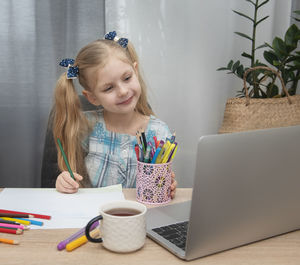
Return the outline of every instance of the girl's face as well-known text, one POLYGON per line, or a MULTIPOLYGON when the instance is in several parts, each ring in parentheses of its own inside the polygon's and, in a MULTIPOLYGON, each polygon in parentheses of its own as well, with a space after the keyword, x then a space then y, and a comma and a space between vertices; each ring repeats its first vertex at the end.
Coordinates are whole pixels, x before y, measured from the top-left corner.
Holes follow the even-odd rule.
POLYGON ((87 77, 90 82, 91 91, 83 91, 83 93, 92 104, 97 105, 102 105, 107 112, 125 114, 134 111, 135 108, 141 94, 141 89, 137 74, 137 65, 135 62, 134 67, 115 56, 111 56, 103 68, 92 68, 87 70, 87 77))

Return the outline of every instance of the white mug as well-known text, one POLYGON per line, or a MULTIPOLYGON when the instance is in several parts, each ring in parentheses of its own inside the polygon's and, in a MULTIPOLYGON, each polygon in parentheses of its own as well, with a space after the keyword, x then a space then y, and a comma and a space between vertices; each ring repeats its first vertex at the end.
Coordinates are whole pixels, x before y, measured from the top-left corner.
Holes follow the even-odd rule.
POLYGON ((131 252, 141 248, 144 245, 146 237, 146 213, 147 209, 145 205, 134 201, 125 200, 123 201, 117 201, 104 204, 100 209, 100 215, 90 220, 86 227, 85 232, 87 239, 92 242, 99 243, 103 242, 103 246, 108 249, 115 252, 131 252), (101 238, 92 238, 89 233, 90 232, 90 228, 97 220, 101 220, 100 225, 100 230, 101 238))

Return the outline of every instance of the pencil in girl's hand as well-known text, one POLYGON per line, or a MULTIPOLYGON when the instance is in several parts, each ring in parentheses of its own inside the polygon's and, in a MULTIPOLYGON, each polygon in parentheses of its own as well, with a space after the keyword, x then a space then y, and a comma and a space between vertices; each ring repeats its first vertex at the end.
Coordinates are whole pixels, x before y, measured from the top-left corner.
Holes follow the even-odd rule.
POLYGON ((69 164, 65 153, 62 146, 61 142, 59 138, 57 138, 57 141, 60 149, 63 156, 63 158, 70 174, 73 179, 76 180, 69 164))
POLYGON ((0 243, 4 243, 14 245, 19 244, 19 241, 10 239, 2 238, 0 238, 0 243))
POLYGON ((4 217, 17 218, 34 218, 34 216, 32 215, 27 214, 23 214, 7 213, 1 213, 0 211, 0 217, 4 217))

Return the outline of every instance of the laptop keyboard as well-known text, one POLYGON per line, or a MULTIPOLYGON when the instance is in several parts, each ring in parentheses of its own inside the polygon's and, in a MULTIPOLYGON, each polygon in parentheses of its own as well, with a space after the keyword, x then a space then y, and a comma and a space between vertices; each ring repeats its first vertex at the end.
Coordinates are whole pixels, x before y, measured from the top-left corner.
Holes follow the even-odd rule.
POLYGON ((175 245, 183 250, 185 250, 186 243, 187 229, 188 225, 188 221, 186 221, 184 222, 176 223, 171 225, 160 227, 153 229, 152 230, 175 245))

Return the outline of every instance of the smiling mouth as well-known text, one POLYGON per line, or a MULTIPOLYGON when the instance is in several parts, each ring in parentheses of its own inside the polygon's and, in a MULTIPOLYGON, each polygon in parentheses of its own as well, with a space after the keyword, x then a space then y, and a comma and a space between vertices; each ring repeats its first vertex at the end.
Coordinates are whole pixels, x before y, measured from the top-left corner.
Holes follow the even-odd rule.
POLYGON ((116 105, 124 105, 128 104, 132 101, 133 97, 132 95, 130 98, 126 99, 126 100, 119 103, 116 105))

